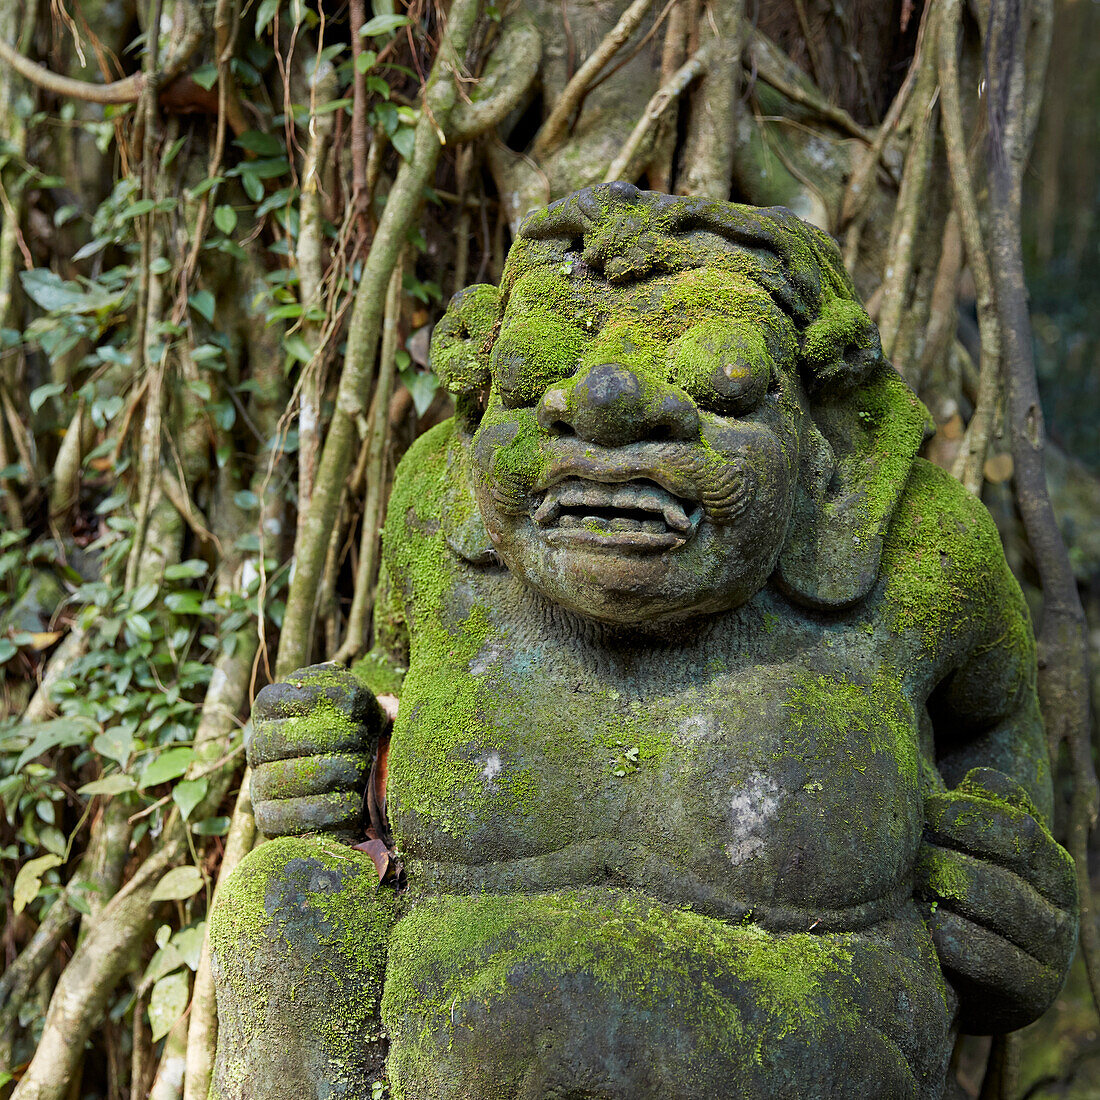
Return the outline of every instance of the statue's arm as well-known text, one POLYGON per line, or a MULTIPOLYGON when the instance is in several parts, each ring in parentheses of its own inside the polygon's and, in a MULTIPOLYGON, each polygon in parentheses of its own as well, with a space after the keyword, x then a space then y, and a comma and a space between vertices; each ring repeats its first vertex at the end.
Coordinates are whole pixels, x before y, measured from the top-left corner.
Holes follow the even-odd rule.
POLYGON ((916 894, 930 904, 929 923, 944 969, 959 994, 962 1028, 973 1033, 1006 1032, 1031 1022, 1047 1008, 1060 989, 1073 954, 1077 930, 1077 893, 1073 861, 1050 834, 1052 799, 1049 761, 1037 695, 1034 641, 1026 605, 1002 557, 992 565, 988 584, 970 594, 975 606, 968 612, 979 626, 928 704, 935 735, 936 764, 948 789, 930 794, 925 803, 925 835, 916 871, 916 894))

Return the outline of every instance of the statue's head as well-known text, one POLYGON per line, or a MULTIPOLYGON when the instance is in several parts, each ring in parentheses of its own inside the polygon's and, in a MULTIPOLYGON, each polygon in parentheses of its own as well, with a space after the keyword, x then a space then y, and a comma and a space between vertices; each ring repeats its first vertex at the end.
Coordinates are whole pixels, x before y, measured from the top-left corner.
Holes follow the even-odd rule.
POLYGON ((472 438, 474 488, 488 540, 512 572, 557 604, 601 621, 628 624, 716 612, 739 606, 773 578, 789 595, 814 607, 841 607, 863 598, 876 581, 883 536, 925 429, 926 413, 882 356, 877 330, 859 301, 832 239, 783 208, 763 209, 644 192, 620 183, 583 190, 527 217, 509 253, 501 287, 474 286, 456 296, 433 337, 432 363, 458 402, 459 416, 472 438))

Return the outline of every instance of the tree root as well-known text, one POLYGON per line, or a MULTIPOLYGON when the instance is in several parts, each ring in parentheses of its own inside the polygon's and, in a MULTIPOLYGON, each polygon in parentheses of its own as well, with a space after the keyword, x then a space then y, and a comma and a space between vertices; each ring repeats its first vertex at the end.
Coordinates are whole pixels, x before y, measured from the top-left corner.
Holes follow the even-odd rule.
POLYGON ((704 41, 712 52, 706 77, 693 99, 682 162, 683 166, 676 188, 678 193, 727 200, 730 194, 740 100, 742 46, 747 33, 744 0, 711 0, 702 34, 704 41))
POLYGON ((640 24, 653 4, 653 0, 633 0, 615 25, 585 60, 568 82, 536 136, 531 148, 531 157, 540 162, 560 147, 567 133, 570 121, 579 108, 584 97, 604 67, 622 48, 640 24))
POLYGON ((639 156, 643 143, 657 125, 668 109, 680 98, 690 85, 707 70, 714 44, 713 40, 676 70, 668 81, 654 94, 623 148, 609 167, 604 181, 632 180, 637 173, 639 156))

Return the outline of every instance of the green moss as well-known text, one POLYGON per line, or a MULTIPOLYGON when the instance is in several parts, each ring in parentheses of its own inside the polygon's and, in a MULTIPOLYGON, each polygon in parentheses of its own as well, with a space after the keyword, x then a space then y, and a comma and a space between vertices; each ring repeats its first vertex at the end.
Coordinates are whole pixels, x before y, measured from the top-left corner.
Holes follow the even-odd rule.
POLYGON ((402 686, 407 669, 394 663, 387 653, 374 649, 353 664, 351 671, 363 684, 376 695, 391 695, 400 696, 402 686))
MULTIPOLYGON (((386 526, 386 557, 391 574, 401 590, 412 630, 410 665, 403 684, 403 701, 391 747, 390 775, 418 776, 418 782, 400 787, 400 810, 430 820, 429 830, 454 831, 459 819, 483 809, 486 791, 478 779, 485 762, 463 758, 463 750, 471 744, 493 749, 507 734, 508 724, 488 718, 500 694, 500 686, 490 677, 471 674, 470 666, 480 649, 496 636, 489 607, 476 607, 461 618, 454 618, 448 600, 458 581, 459 562, 446 545, 441 524, 451 466, 447 458, 453 425, 449 422, 420 438, 398 471, 386 526)), ((500 776, 499 787, 517 811, 530 798, 532 778, 511 774, 500 776)), ((504 462, 513 460, 523 441, 501 449, 504 462)))
POLYGON ((852 980, 853 951, 847 937, 771 933, 752 923, 735 926, 622 891, 589 889, 520 897, 439 898, 420 902, 403 921, 393 944, 382 1014, 402 1045, 395 1068, 400 1079, 409 1046, 423 1042, 429 1049, 449 1027, 462 1027, 465 1006, 475 1002, 491 1013, 498 1003, 503 1012, 518 975, 539 975, 549 997, 558 983, 571 974, 595 985, 606 1005, 627 1004, 632 1012, 666 1014, 671 1003, 691 1004, 693 1031, 701 1044, 736 1044, 749 1038, 745 1010, 752 1014, 751 1030, 777 1039, 796 1031, 811 1041, 814 1035, 856 1017, 851 1003, 838 991, 836 980, 852 980), (731 980, 739 991, 731 997, 731 980))
POLYGON ((920 765, 914 729, 914 714, 904 694, 902 678, 895 670, 882 666, 868 684, 849 678, 824 677, 801 669, 793 674, 794 683, 783 705, 793 734, 786 742, 789 750, 797 748, 800 756, 835 766, 846 763, 846 768, 865 774, 872 757, 884 756, 897 764, 898 769, 914 788, 918 782, 920 765))
POLYGON ((501 492, 518 507, 522 506, 526 511, 527 497, 544 472, 547 460, 543 450, 544 434, 531 410, 515 410, 509 418, 515 429, 509 439, 496 448, 492 456, 492 479, 501 492))
POLYGON ((267 843, 250 854, 220 886, 211 914, 210 939, 218 983, 226 1066, 224 1083, 265 1070, 249 1065, 248 1045, 254 1035, 275 1036, 293 1028, 290 1041, 308 1046, 309 1063, 333 1085, 366 1055, 362 1050, 348 1051, 348 1035, 380 1039, 379 1011, 390 935, 397 901, 392 890, 378 886, 374 865, 368 857, 334 841, 285 838, 267 843))
POLYGON ((857 365, 863 358, 868 368, 882 357, 878 335, 863 306, 858 300, 827 295, 822 301, 818 315, 808 327, 803 336, 803 372, 811 389, 838 378, 862 373, 857 365))
POLYGON ((971 876, 958 859, 953 859, 949 853, 925 846, 921 850, 917 874, 928 890, 942 899, 949 899, 963 901, 974 895, 974 887, 971 881, 971 876))
POLYGON ((1015 655, 1015 667, 1030 668, 1034 643, 1025 602, 1007 568, 997 531, 985 507, 942 470, 918 459, 885 542, 880 570, 885 578, 886 612, 896 632, 914 632, 922 638, 926 655, 933 657, 965 638, 1015 655))
POLYGON ((487 364, 489 345, 500 307, 499 291, 491 285, 481 284, 466 288, 454 296, 442 320, 433 331, 430 352, 431 366, 449 392, 456 394, 476 390, 488 384, 489 376, 487 364))

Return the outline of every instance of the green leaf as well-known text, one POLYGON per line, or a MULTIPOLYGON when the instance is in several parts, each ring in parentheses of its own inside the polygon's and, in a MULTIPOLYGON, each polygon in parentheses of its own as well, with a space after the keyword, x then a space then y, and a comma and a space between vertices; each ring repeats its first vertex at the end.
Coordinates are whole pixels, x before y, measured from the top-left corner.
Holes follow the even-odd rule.
POLYGON ((80 717, 67 717, 40 723, 30 723, 17 727, 14 732, 26 735, 34 734, 33 740, 20 755, 13 770, 18 774, 24 766, 51 749, 61 746, 67 747, 85 743, 95 726, 91 719, 80 717))
POLYGON ((178 614, 202 614, 203 610, 202 603, 202 598, 199 594, 192 592, 178 592, 169 594, 165 599, 165 606, 171 611, 178 614))
POLYGON ((262 0, 257 10, 255 29, 255 34, 257 38, 261 35, 264 30, 274 19, 278 11, 280 0, 262 0))
POLYGON ((304 307, 299 303, 295 302, 276 307, 268 312, 265 319, 268 324, 277 320, 297 318, 304 312, 304 307))
POLYGON ((261 180, 254 175, 243 173, 241 175, 241 181, 243 188, 250 199, 254 202, 259 202, 263 199, 264 193, 264 188, 261 180))
POLYGON ((418 416, 423 416, 431 404, 439 387, 439 380, 434 374, 411 371, 401 372, 401 379, 409 391, 413 399, 414 406, 418 416))
POLYGON ((189 300, 191 307, 201 314, 209 323, 213 323, 215 308, 215 301, 214 296, 209 290, 200 290, 189 296, 189 300))
POLYGON ((162 160, 162 166, 166 168, 173 162, 187 140, 187 136, 184 135, 177 138, 169 147, 162 160))
POLYGON ((121 767, 125 767, 132 752, 134 739, 132 731, 123 727, 113 727, 95 738, 92 744, 93 750, 100 755, 118 763, 121 767))
POLYGON ((188 747, 178 747, 165 750, 146 764, 141 773, 138 784, 139 790, 181 777, 186 771, 193 756, 193 749, 188 747))
POLYGON ((133 612, 142 611, 147 607, 155 600, 159 590, 157 585, 152 583, 148 583, 138 587, 133 591, 130 602, 130 607, 133 612))
POLYGON ((41 888, 41 877, 47 871, 62 864, 64 859, 55 854, 49 854, 30 860, 21 867, 16 877, 13 888, 13 910, 17 915, 36 898, 41 888))
POLYGON ((48 399, 64 392, 68 384, 64 382, 55 382, 39 386, 31 392, 28 399, 32 413, 37 413, 48 399))
POLYGON ((183 900, 191 897, 203 887, 203 878, 197 867, 185 866, 172 869, 165 874, 154 889, 151 899, 152 902, 167 900, 183 900))
POLYGON ((151 638, 153 633, 152 626, 148 619, 145 615, 138 613, 127 615, 126 620, 127 625, 139 639, 147 640, 151 638))
POLYGON ((236 226, 238 218, 236 213, 232 206, 226 205, 220 205, 215 210, 213 216, 214 223, 220 231, 227 235, 231 234, 236 226))
POLYGON ((162 925, 158 931, 156 938, 160 948, 150 961, 143 976, 143 980, 154 982, 185 965, 185 960, 176 946, 168 941, 170 936, 170 926, 162 925))
POLYGON ((407 16, 392 14, 382 14, 375 16, 362 26, 359 32, 361 36, 380 36, 390 34, 402 27, 409 25, 411 21, 407 16))
POLYGON ((402 126, 394 132, 391 139, 394 147, 405 161, 412 161, 415 145, 415 131, 412 127, 402 126))
POLYGON ((33 301, 47 311, 70 309, 80 304, 85 294, 78 284, 61 280, 55 273, 46 269, 36 269, 19 273, 24 290, 33 301))
POLYGON ((202 181, 193 188, 189 189, 193 198, 197 198, 222 182, 224 182, 224 177, 219 175, 218 176, 210 177, 202 181))
POLYGON ((166 1035, 183 1015, 186 1010, 190 996, 190 982, 188 972, 181 970, 161 978, 154 984, 150 997, 148 1011, 153 1043, 157 1042, 166 1035))
POLYGON ((77 793, 88 797, 96 795, 115 795, 136 789, 136 782, 132 776, 120 773, 116 773, 83 785, 78 789, 77 793))
POLYGON ((189 75, 195 82, 208 91, 217 83, 218 77, 218 69, 216 65, 212 64, 205 64, 191 71, 189 75))
POLYGON ((203 836, 224 836, 229 832, 230 818, 223 816, 218 816, 205 819, 193 825, 191 830, 193 834, 203 836))
POLYGON ((190 559, 167 566, 164 571, 165 580, 175 580, 196 578, 205 575, 208 570, 207 562, 197 559, 190 559))
POLYGON ((206 922, 202 921, 193 927, 180 930, 172 938, 172 943, 177 949, 182 957, 185 964, 193 971, 197 970, 200 961, 202 949, 206 933, 206 922))
POLYGON ((79 207, 71 204, 67 204, 60 207, 55 211, 53 219, 54 225, 58 227, 62 226, 73 219, 80 211, 79 207))
POLYGON ((155 201, 148 198, 136 200, 123 210, 120 216, 123 219, 134 219, 149 213, 154 209, 155 201))
POLYGON ((242 163, 238 169, 243 181, 248 178, 254 178, 260 180, 277 178, 289 172, 289 160, 283 155, 274 157, 256 160, 242 163))
POLYGON ((382 77, 372 73, 367 75, 365 79, 365 84, 368 91, 381 95, 388 100, 391 93, 389 85, 382 77))
POLYGON ((51 312, 74 313, 92 313, 116 307, 121 299, 123 290, 109 290, 98 283, 86 290, 76 283, 61 280, 55 273, 46 269, 35 269, 19 273, 26 294, 42 308, 51 312))
POLYGON ((255 130, 248 130, 236 139, 236 144, 247 151, 259 157, 271 158, 283 155, 285 151, 283 144, 274 135, 255 130))
POLYGON ((308 345, 304 339, 300 334, 296 333, 285 338, 283 342, 285 351, 292 358, 305 363, 309 362, 312 357, 312 353, 308 345))
POLYGON ((46 825, 38 830, 39 841, 46 849, 63 859, 67 846, 66 836, 54 826, 46 825))
POLYGON ((179 808, 182 816, 186 820, 197 804, 205 797, 208 787, 208 779, 202 778, 197 780, 183 781, 176 784, 172 792, 173 799, 179 808))

